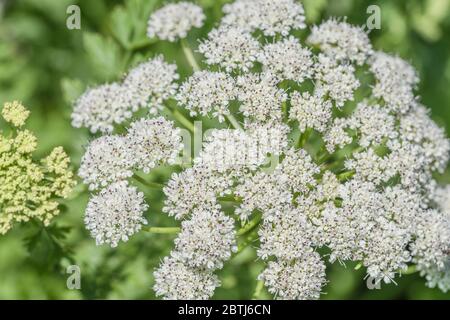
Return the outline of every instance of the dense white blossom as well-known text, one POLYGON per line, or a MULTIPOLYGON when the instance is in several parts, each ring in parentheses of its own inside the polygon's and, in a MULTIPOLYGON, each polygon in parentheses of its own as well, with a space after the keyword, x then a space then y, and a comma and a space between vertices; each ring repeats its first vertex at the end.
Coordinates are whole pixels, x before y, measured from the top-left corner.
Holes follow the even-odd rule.
POLYGON ((182 84, 176 96, 177 101, 184 106, 190 111, 191 116, 195 116, 198 114, 205 116, 211 114, 222 122, 225 116, 229 114, 229 110, 228 107, 230 102, 235 99, 236 93, 234 79, 224 72, 197 71, 182 84))
POLYGON ((111 184, 106 188, 101 190, 98 195, 93 196, 88 203, 84 220, 87 228, 90 232, 93 238, 95 238, 97 245, 108 244, 112 247, 116 247, 120 241, 128 241, 129 237, 141 230, 143 224, 147 224, 147 221, 142 214, 147 210, 148 206, 144 201, 144 194, 138 191, 135 187, 129 186, 125 180, 111 184))
POLYGON ((237 80, 237 99, 241 102, 240 109, 244 116, 262 122, 275 120, 276 121, 281 120, 282 114, 282 104, 288 99, 287 94, 276 86, 277 80, 270 74, 255 74, 251 73, 243 76, 239 76, 237 80))
POLYGON ((279 81, 286 80, 292 80, 300 83, 307 79, 311 79, 313 72, 313 62, 311 50, 302 47, 298 39, 292 36, 283 40, 273 43, 266 44, 261 52, 258 56, 258 60, 264 67, 264 71, 274 74, 279 81))
POLYGON ((339 64, 336 60, 323 54, 319 54, 317 62, 315 66, 315 78, 317 81, 317 88, 328 94, 331 99, 334 100, 337 107, 342 107, 346 101, 354 101, 354 92, 361 84, 354 74, 355 70, 352 65, 343 63, 339 64))
POLYGON ((156 166, 163 164, 174 164, 177 157, 183 147, 181 140, 181 136, 180 129, 174 127, 174 123, 161 117, 150 119, 141 119, 131 123, 126 138, 131 149, 132 155, 137 168, 142 169, 146 173, 156 166))
POLYGON ((370 105, 366 102, 362 102, 357 105, 356 109, 349 120, 349 127, 354 130, 358 130, 359 137, 358 141, 360 146, 367 147, 372 144, 377 145, 382 144, 383 138, 387 138, 391 140, 396 138, 398 134, 395 129, 395 118, 389 113, 387 109, 383 108, 378 105, 370 105))
POLYGON ((209 33, 207 39, 200 43, 198 50, 206 57, 205 62, 210 65, 214 65, 216 64, 223 68, 228 72, 236 70, 241 70, 245 72, 252 68, 260 50, 260 44, 251 34, 246 32, 239 28, 226 26, 220 26, 209 33))
POLYGON ((165 62, 162 56, 158 56, 138 65, 129 71, 122 84, 122 86, 126 89, 128 102, 132 107, 145 107, 149 108, 150 113, 155 114, 159 110, 163 109, 163 102, 175 94, 178 84, 174 82, 179 78, 176 65, 165 62))
POLYGON ((224 5, 223 10, 225 15, 222 21, 224 24, 236 26, 248 31, 253 31, 257 29, 261 30, 266 36, 273 36, 279 33, 286 37, 292 29, 302 29, 306 27, 303 7, 300 2, 293 0, 238 0, 233 3, 224 5))
POLYGON ((153 13, 149 18, 147 30, 147 34, 149 38, 157 37, 160 39, 174 42, 179 39, 185 38, 190 30, 194 27, 198 28, 202 27, 205 19, 206 18, 201 7, 188 2, 180 2, 168 4, 153 13))
POLYGON ((317 91, 313 94, 306 92, 301 93, 296 91, 291 94, 290 99, 291 107, 289 117, 292 120, 298 120, 300 132, 304 132, 308 128, 314 129, 320 132, 324 132, 327 128, 332 116, 332 101, 325 99, 323 92, 317 91))
POLYGON ((163 190, 166 197, 164 204, 163 211, 176 219, 180 219, 191 213, 194 208, 209 208, 217 206, 217 197, 228 193, 233 182, 226 176, 210 171, 203 167, 199 166, 195 166, 180 173, 173 173, 170 179, 163 190))
POLYGON ((101 187, 105 187, 108 183, 125 179, 132 176, 132 168, 135 162, 128 140, 121 136, 113 135, 106 135, 98 138, 90 142, 81 160, 81 164, 79 169, 78 174, 83 180, 84 183, 89 185, 91 190, 101 187))
POLYGON ((155 283, 153 287, 157 296, 161 296, 166 300, 206 300, 212 297, 214 291, 220 284, 218 277, 211 272, 206 270, 191 268, 187 266, 173 257, 165 257, 158 268, 154 273, 155 283))
POLYGON ((323 137, 326 145, 327 150, 331 153, 335 151, 337 146, 341 148, 348 144, 352 143, 352 137, 347 133, 346 129, 348 129, 349 125, 348 119, 344 118, 335 118, 332 123, 326 131, 323 137))
POLYGON ((419 81, 416 72, 413 67, 399 57, 394 57, 382 52, 375 52, 370 61, 370 69, 376 78, 376 82, 372 91, 374 96, 383 99, 389 109, 395 112, 404 113, 408 111, 415 98, 413 90, 419 81))
MULTIPOLYGON (((355 261, 376 281, 393 282, 413 266, 424 276, 428 286, 450 291, 450 187, 438 185, 436 174, 446 170, 450 153, 450 143, 444 130, 434 122, 414 92, 419 80, 412 66, 400 58, 380 52, 374 52, 364 29, 334 18, 312 27, 309 36, 295 37, 291 31, 305 28, 303 6, 296 0, 238 0, 223 6, 224 17, 199 44, 198 50, 204 57, 199 65, 207 67, 186 76, 179 87, 176 66, 165 62, 161 56, 149 60, 130 70, 122 83, 105 84, 87 91, 77 100, 72 117, 73 126, 87 126, 92 132, 111 133, 116 123, 125 123, 137 109, 146 107, 153 114, 162 109, 166 100, 173 98, 193 116, 208 117, 203 126, 208 130, 192 138, 195 145, 190 162, 168 168, 172 174, 163 188, 164 200, 162 211, 180 222, 172 251, 155 272, 155 292, 165 299, 210 299, 220 283, 214 272, 247 245, 260 245, 254 250, 266 267, 258 277, 274 297, 284 299, 318 299, 325 283, 325 265, 316 249, 331 263, 355 261)), ((134 169, 148 173, 156 166, 175 163, 182 148, 181 130, 162 116, 151 118, 147 116, 128 125, 126 136, 109 135, 93 140, 88 146, 81 162, 79 175, 91 190, 102 189, 91 196, 86 213, 86 225, 98 242, 115 246, 139 230, 146 221, 142 214, 147 208, 143 194, 128 184, 134 169)), ((147 35, 174 42, 185 37, 191 28, 202 26, 205 18, 199 6, 182 2, 165 6, 150 17, 147 35)), ((170 116, 191 130, 188 119, 174 111, 170 116)), ((0 150, 11 147, 0 141, 0 150)))
POLYGON ((310 252, 295 260, 280 260, 268 262, 265 270, 259 275, 259 279, 264 281, 265 285, 270 293, 274 294, 276 298, 280 299, 297 300, 303 300, 318 299, 320 295, 322 286, 326 283, 325 274, 325 264, 321 259, 319 254, 315 252, 310 252))
POLYGON ((209 210, 199 209, 201 210, 194 210, 189 220, 182 221, 182 229, 175 241, 175 249, 171 255, 191 267, 204 268, 211 270, 222 268, 223 262, 229 259, 232 253, 237 251, 237 246, 235 237, 236 235, 234 223, 234 219, 217 210, 209 210))
POLYGON ((89 128, 92 133, 100 132, 103 133, 112 133, 115 124, 119 124, 130 118, 135 110, 132 105, 128 104, 126 96, 128 93, 119 83, 111 83, 102 85, 89 89, 77 99, 73 107, 73 111, 71 117, 73 126, 78 128, 85 127, 89 128))
POLYGON ((258 256, 263 259, 274 257, 285 260, 301 259, 304 254, 312 252, 314 228, 307 220, 307 217, 301 209, 288 205, 272 209, 267 212, 263 223, 259 231, 260 246, 258 250, 258 256))
POLYGON ((427 164, 431 170, 437 170, 441 172, 444 170, 449 159, 450 149, 450 142, 446 135, 444 130, 436 125, 428 115, 428 110, 421 105, 417 104, 413 104, 409 113, 400 119, 400 137, 404 140, 419 145, 422 150, 421 154, 426 158, 427 164))
POLYGON ((311 33, 307 40, 311 44, 319 46, 323 52, 335 59, 344 61, 346 60, 354 62, 360 65, 364 64, 368 56, 370 56, 372 52, 372 47, 369 39, 362 27, 353 26, 345 21, 341 21, 332 18, 322 23, 318 26, 313 26, 311 33))

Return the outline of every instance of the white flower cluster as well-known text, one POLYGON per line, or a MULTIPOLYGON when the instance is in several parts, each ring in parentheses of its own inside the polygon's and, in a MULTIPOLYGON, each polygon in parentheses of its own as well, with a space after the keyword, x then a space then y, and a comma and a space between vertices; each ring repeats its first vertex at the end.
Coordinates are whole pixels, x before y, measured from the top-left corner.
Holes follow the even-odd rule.
POLYGON ((144 223, 145 219, 141 217, 148 207, 144 201, 142 193, 137 193, 136 188, 127 185, 126 179, 130 178, 135 170, 142 169, 145 173, 157 165, 168 164, 173 164, 182 147, 180 132, 178 128, 174 128, 173 122, 167 120, 162 117, 150 119, 141 119, 132 123, 127 134, 123 136, 115 135, 106 135, 93 140, 88 146, 82 159, 78 174, 89 187, 93 191, 101 188, 100 192, 92 197, 89 201, 85 219, 86 225, 99 244, 107 243, 116 247, 119 240, 125 241, 134 233, 140 230, 139 223, 144 223), (115 225, 118 229, 112 230, 115 225))
POLYGON ((164 61, 162 56, 158 56, 154 58, 142 63, 130 70, 122 83, 118 83, 104 84, 94 88, 88 89, 75 103, 73 107, 72 118, 72 125, 77 128, 84 127, 89 128, 92 133, 112 133, 115 124, 120 124, 131 118, 134 112, 141 108, 148 108, 151 114, 156 114, 158 110, 162 110, 164 101, 175 94, 178 85, 175 81, 179 78, 177 71, 176 65, 170 64, 164 61))
POLYGON ((128 185, 127 181, 119 181, 110 185, 91 198, 86 209, 85 222, 87 228, 98 245, 106 243, 111 245, 111 247, 116 247, 119 241, 127 241, 129 237, 140 230, 143 224, 147 224, 147 220, 143 216, 143 212, 147 210, 148 206, 144 200, 144 196, 142 192, 138 192, 136 188, 128 185))
POLYGON ((224 116, 228 115, 229 113, 228 107, 230 102, 236 98, 236 91, 234 81, 234 79, 224 72, 197 71, 181 85, 176 98, 179 104, 183 106, 190 111, 191 116, 195 116, 198 114, 205 116, 211 114, 219 119, 220 122, 224 121, 224 116))
POLYGON ((194 27, 198 28, 202 27, 205 19, 205 16, 201 7, 188 2, 181 2, 177 3, 169 4, 154 12, 150 17, 148 23, 147 34, 149 38, 157 37, 162 40, 166 40, 173 42, 186 37, 188 32, 194 27))
MULTIPOLYGON (((200 42, 198 50, 204 57, 205 70, 195 72, 177 88, 175 68, 159 59, 131 71, 122 86, 127 101, 135 101, 127 111, 117 111, 115 102, 124 100, 105 98, 107 89, 91 95, 99 97, 91 107, 84 96, 78 123, 109 133, 113 123, 129 117, 134 108, 150 105, 157 109, 171 96, 193 116, 209 116, 208 127, 216 121, 217 127, 204 134, 201 149, 187 168, 173 173, 163 189, 165 197, 163 211, 181 222, 181 228, 171 253, 155 272, 155 292, 166 299, 208 299, 220 283, 214 272, 236 253, 238 240, 259 240, 258 256, 266 267, 258 277, 275 297, 283 299, 318 299, 326 282, 324 258, 331 262, 357 261, 376 281, 395 282, 396 277, 415 265, 429 285, 445 291, 450 290, 450 188, 437 186, 436 174, 445 170, 449 159, 450 145, 444 131, 435 124, 414 93, 418 78, 415 70, 401 58, 373 51, 368 37, 362 28, 350 25, 346 20, 331 19, 313 28, 305 45, 292 35, 292 30, 305 28, 303 6, 294 0, 239 0, 224 6, 224 19, 200 42), (321 257, 318 248, 329 249, 329 254, 321 257), (101 113, 109 107, 115 110, 115 115, 101 113), (235 128, 223 128, 225 119, 235 128), (367 81, 366 73, 372 74, 374 81, 367 81)), ((147 172, 158 165, 173 162, 182 147, 179 133, 167 119, 140 119, 131 125, 126 136, 106 136, 92 141, 82 161, 79 174, 92 189, 120 184, 114 191, 129 188, 125 181, 137 168, 147 172)), ((110 191, 103 190, 89 203, 90 228, 101 241, 115 243, 132 235, 144 221, 122 214, 127 207, 133 217, 146 208, 142 200, 130 201, 123 195, 106 205, 110 191), (117 219, 119 229, 112 231, 106 219, 117 219)), ((200 13, 195 10, 180 11, 169 5, 152 15, 150 33, 171 41, 184 37, 189 28, 200 25, 200 13)), ((125 192, 129 199, 133 192, 125 192)))
POLYGON ((223 68, 228 72, 235 70, 240 70, 246 72, 253 67, 255 61, 260 50, 260 43, 248 33, 240 28, 229 26, 220 26, 220 27, 212 30, 208 35, 208 39, 201 43, 198 49, 206 58, 205 62, 209 65, 218 65, 223 68))
POLYGON ((265 36, 273 36, 277 34, 287 36, 291 30, 306 28, 303 5, 295 0, 279 0, 275 1, 269 0, 238 0, 233 3, 225 5, 223 8, 225 15, 222 21, 223 24, 237 27, 248 32, 257 30, 261 30, 265 36))

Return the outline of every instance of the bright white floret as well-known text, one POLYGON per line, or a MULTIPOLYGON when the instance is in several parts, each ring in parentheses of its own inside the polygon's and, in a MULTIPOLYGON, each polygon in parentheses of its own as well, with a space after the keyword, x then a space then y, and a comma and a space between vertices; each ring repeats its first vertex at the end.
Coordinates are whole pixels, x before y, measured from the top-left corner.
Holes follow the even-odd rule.
POLYGON ((174 127, 174 123, 161 117, 150 119, 143 119, 136 121, 131 124, 126 137, 132 153, 137 168, 141 169, 146 173, 156 166, 166 164, 174 164, 179 154, 183 147, 181 136, 180 129, 174 127))
POLYGON ((319 46, 323 52, 337 60, 354 62, 359 65, 363 65, 366 60, 372 53, 372 47, 368 36, 362 27, 353 26, 345 21, 340 21, 336 19, 330 19, 317 26, 313 26, 311 33, 307 40, 311 44, 319 46))
POLYGON ((221 26, 218 28, 214 29, 208 34, 208 38, 199 45, 198 50, 206 57, 205 62, 210 65, 218 65, 223 68, 228 72, 239 70, 246 72, 253 67, 255 61, 260 50, 260 44, 251 34, 246 32, 239 28, 225 26, 221 26))
POLYGON ((178 103, 186 107, 190 112, 191 116, 195 116, 198 114, 205 116, 212 114, 212 116, 217 117, 220 122, 224 121, 224 117, 230 113, 228 107, 231 101, 235 99, 236 95, 234 80, 227 74, 222 72, 200 71, 195 73, 182 84, 176 96, 178 103))
POLYGON ((289 115, 289 119, 298 121, 300 131, 303 132, 308 128, 314 129, 320 132, 324 132, 328 126, 332 116, 332 102, 326 99, 321 91, 317 91, 312 95, 308 92, 301 93, 297 91, 295 91, 290 98, 291 107, 289 115))
POLYGON ((102 85, 89 89, 82 95, 78 98, 73 107, 73 111, 71 116, 72 120, 72 125, 77 128, 86 127, 93 133, 99 132, 104 133, 112 133, 115 124, 119 124, 132 117, 133 108, 128 102, 126 97, 127 93, 125 89, 119 83, 111 83, 102 85))
POLYGON ((319 254, 315 252, 311 252, 296 260, 286 260, 270 261, 267 265, 266 269, 260 274, 258 278, 263 281, 269 292, 275 295, 275 298, 287 300, 306 300, 317 299, 320 297, 322 286, 326 283, 325 274, 325 264, 321 259, 319 254))
POLYGON ((158 268, 154 273, 155 283, 153 287, 157 296, 161 296, 166 300, 206 300, 212 297, 214 291, 220 284, 218 277, 211 272, 206 270, 191 268, 187 266, 173 257, 165 257, 158 268))
POLYGON ((258 61, 263 65, 264 71, 274 74, 279 81, 286 80, 292 80, 300 83, 307 79, 311 79, 313 72, 313 65, 312 54, 310 50, 302 47, 298 39, 292 36, 281 41, 265 45, 258 57, 258 61))
POLYGON ((127 242, 129 237, 141 230, 142 226, 148 223, 142 214, 147 210, 148 206, 144 200, 144 194, 138 191, 135 187, 129 186, 125 180, 111 184, 106 188, 101 190, 99 194, 92 197, 87 206, 84 220, 87 228, 96 240, 97 245, 108 244, 112 247, 116 247, 120 241, 127 242))
POLYGON ((122 86, 126 89, 127 94, 128 104, 136 108, 144 107, 149 108, 150 113, 155 114, 159 110, 163 109, 165 100, 175 95, 178 84, 174 82, 179 78, 176 65, 165 62, 162 56, 158 56, 142 63, 130 70, 123 82, 122 86))
POLYGON ((282 103, 287 100, 287 94, 276 86, 277 80, 270 74, 245 74, 247 75, 237 77, 237 99, 241 102, 240 109, 244 116, 260 122, 273 121, 280 121, 282 117, 282 103))
POLYGON ((277 34, 287 36, 292 29, 302 29, 306 27, 305 22, 304 10, 302 4, 294 0, 238 0, 231 4, 227 4, 223 8, 225 15, 222 21, 224 24, 236 26, 248 31, 254 31, 258 29, 262 31, 267 36, 273 36, 277 34))
POLYGON ((372 92, 375 97, 383 99, 389 109, 397 113, 406 113, 409 109, 415 99, 414 90, 419 81, 417 74, 413 67, 405 61, 398 57, 389 55, 382 52, 376 52, 370 60, 370 69, 376 78, 376 82, 372 92))
POLYGON ((123 137, 114 135, 112 136, 102 136, 92 141, 88 146, 85 153, 82 158, 78 174, 89 187, 92 191, 100 187, 105 187, 108 183, 128 178, 132 176, 132 168, 135 162, 134 158, 127 140, 123 137))
POLYGON ((331 99, 334 100, 337 107, 342 107, 346 101, 354 101, 354 91, 360 86, 360 82, 355 76, 355 70, 353 66, 349 64, 339 63, 334 59, 323 54, 319 54, 317 62, 315 66, 315 77, 318 82, 316 85, 316 89, 322 90, 323 92, 328 94, 331 99))
POLYGON ((198 28, 202 27, 204 22, 205 18, 202 8, 194 4, 187 2, 180 2, 166 5, 152 14, 148 20, 147 34, 149 38, 158 37, 159 39, 166 40, 173 42, 185 38, 190 30, 195 27, 198 28))
POLYGON ((172 253, 172 255, 190 267, 205 268, 210 270, 221 269, 224 261, 230 259, 232 253, 237 251, 236 235, 234 223, 234 219, 217 210, 194 210, 190 219, 182 222, 182 229, 175 241, 175 249, 172 253))

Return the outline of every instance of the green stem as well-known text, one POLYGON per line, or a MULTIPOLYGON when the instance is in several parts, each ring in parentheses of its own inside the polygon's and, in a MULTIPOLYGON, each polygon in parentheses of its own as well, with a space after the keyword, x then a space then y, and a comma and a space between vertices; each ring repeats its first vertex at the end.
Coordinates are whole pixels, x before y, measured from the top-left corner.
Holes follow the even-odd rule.
POLYGON ((257 214, 253 219, 248 222, 241 228, 237 231, 237 236, 241 236, 244 235, 249 232, 257 226, 260 222, 262 218, 262 216, 261 214, 257 214))
POLYGON ((234 116, 230 113, 231 114, 226 115, 227 118, 230 123, 234 128, 239 130, 243 130, 240 124, 234 116))
POLYGON ((198 64, 190 47, 185 39, 181 39, 181 44, 183 52, 189 64, 191 65, 192 69, 196 72, 201 70, 198 64))
POLYGON ((165 186, 164 185, 159 183, 147 181, 143 178, 140 176, 136 174, 134 174, 133 177, 135 180, 144 185, 151 188, 161 189, 165 186))
POLYGON ((412 265, 408 266, 407 270, 403 271, 401 271, 401 274, 406 275, 410 275, 419 271, 420 270, 418 270, 416 265, 412 265))
POLYGON ((179 110, 170 108, 170 107, 166 105, 166 109, 170 112, 173 117, 174 118, 186 128, 193 133, 194 131, 194 124, 182 114, 179 110))
POLYGON ((147 232, 158 234, 177 234, 179 233, 181 229, 178 227, 144 227, 143 230, 147 232))
POLYGON ((251 232, 247 234, 245 238, 238 244, 238 249, 234 255, 235 256, 239 254, 241 252, 246 248, 258 238, 258 229, 256 228, 257 229, 253 228, 251 232))
POLYGON ((297 147, 298 149, 303 148, 310 136, 312 132, 312 129, 308 128, 302 133, 301 133, 297 142, 297 147))
POLYGON ((351 170, 349 171, 343 172, 337 175, 338 180, 342 182, 345 181, 350 178, 355 174, 355 170, 351 170))
POLYGON ((264 281, 260 280, 259 279, 255 288, 255 290, 252 296, 252 300, 259 300, 259 297, 264 287, 264 281))

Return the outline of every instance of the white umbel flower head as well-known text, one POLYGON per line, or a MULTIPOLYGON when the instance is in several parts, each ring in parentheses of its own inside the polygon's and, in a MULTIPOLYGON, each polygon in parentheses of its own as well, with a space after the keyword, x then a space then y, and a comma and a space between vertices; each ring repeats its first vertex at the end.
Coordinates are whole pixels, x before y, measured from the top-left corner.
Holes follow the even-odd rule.
POLYGON ((131 149, 132 155, 135 161, 137 168, 142 169, 145 173, 149 173, 151 169, 159 165, 168 164, 174 164, 176 159, 183 147, 180 130, 179 128, 175 128, 173 122, 165 119, 164 117, 149 119, 141 119, 134 122, 130 125, 126 138, 131 149))
POLYGON ((187 266, 173 257, 165 257, 158 268, 154 273, 155 283, 153 288, 157 296, 161 296, 166 300, 206 300, 212 297, 215 290, 220 284, 219 278, 210 271, 202 269, 191 268, 187 266))
POLYGON ((323 23, 318 26, 313 26, 311 33, 307 40, 310 44, 319 46, 322 51, 334 59, 341 61, 349 61, 354 62, 359 65, 363 65, 368 57, 372 54, 372 47, 368 36, 362 27, 353 26, 344 21, 340 21, 332 18, 323 23))
POLYGON ((319 54, 317 62, 315 66, 315 77, 317 81, 316 89, 328 94, 331 99, 335 101, 337 107, 342 107, 346 101, 354 101, 354 91, 361 85, 355 74, 355 68, 349 64, 338 63, 338 61, 324 54, 319 54))
POLYGON ((78 98, 74 105, 71 117, 73 126, 77 128, 86 127, 93 133, 99 132, 104 133, 112 133, 115 124, 119 124, 130 118, 134 109, 127 103, 125 90, 119 83, 111 83, 102 85, 89 89, 78 98))
POLYGON ((375 52, 369 62, 371 71, 374 75, 376 79, 376 82, 372 92, 375 97, 383 99, 386 104, 386 106, 396 113, 406 113, 409 109, 415 99, 414 90, 419 81, 419 79, 415 70, 410 64, 398 57, 389 55, 382 52, 375 52))
POLYGON ((181 2, 169 4, 154 12, 150 17, 148 23, 147 34, 149 38, 157 37, 162 40, 166 40, 173 42, 185 38, 190 30, 195 27, 198 28, 202 27, 204 22, 205 18, 202 8, 194 4, 187 2, 181 2))
POLYGON ((260 243, 260 247, 257 252, 260 259, 267 259, 271 257, 275 257, 279 259, 288 260, 301 258, 304 254, 312 252, 313 238, 313 234, 314 230, 312 225, 307 221, 306 217, 300 208, 296 208, 289 205, 273 209, 265 213, 265 217, 264 222, 258 231, 260 243))
POLYGON ((446 135, 445 131, 441 128, 437 126, 435 122, 430 118, 428 110, 420 104, 415 103, 410 107, 410 112, 400 119, 400 138, 411 143, 418 145, 422 150, 421 155, 425 158, 430 170, 442 172, 446 168, 450 152, 450 142, 446 135))
POLYGON ((199 45, 198 49, 206 58, 205 62, 209 65, 214 65, 216 64, 223 68, 228 72, 239 70, 246 72, 252 68, 260 50, 260 44, 251 34, 246 32, 239 28, 225 26, 221 26, 218 28, 214 29, 208 34, 208 38, 199 45))
POLYGON ((211 210, 194 210, 190 219, 182 222, 182 229, 175 241, 175 249, 171 255, 191 267, 200 268, 205 268, 209 270, 222 269, 224 261, 230 259, 232 253, 237 251, 236 236, 234 225, 234 219, 226 215, 222 212, 218 210, 213 209, 211 210))
POLYGON ((312 54, 310 50, 302 47, 298 39, 292 36, 278 42, 268 44, 264 46, 262 51, 258 57, 258 61, 263 65, 264 71, 274 74, 279 81, 286 80, 292 80, 300 83, 307 79, 311 78, 313 73, 313 65, 312 54))
POLYGON ((308 92, 301 93, 297 91, 291 94, 290 100, 291 106, 289 117, 292 120, 298 120, 300 132, 304 132, 308 127, 319 132, 325 132, 332 117, 332 102, 326 99, 321 91, 318 90, 312 95, 308 92))
POLYGON ((228 193, 233 183, 228 177, 211 171, 204 167, 200 166, 195 166, 178 173, 173 173, 171 178, 163 189, 166 198, 164 203, 163 212, 167 213, 169 216, 173 216, 177 219, 181 219, 190 214, 195 208, 204 209, 209 209, 217 206, 217 197, 228 193))
POLYGON ((395 118, 390 114, 388 109, 380 107, 379 105, 370 105, 366 102, 362 102, 357 105, 357 107, 349 120, 349 127, 352 129, 357 130, 360 136, 359 139, 359 144, 363 147, 367 147, 372 144, 373 145, 381 144, 383 138, 387 138, 390 140, 397 138, 398 134, 395 127, 395 118))
POLYGON ((267 265, 266 269, 260 274, 258 278, 263 281, 269 292, 275 295, 276 298, 286 300, 308 300, 317 299, 320 297, 322 286, 326 283, 325 274, 325 264, 321 259, 319 254, 315 252, 310 252, 298 259, 292 260, 286 260, 270 261, 267 265))
POLYGON ((281 120, 282 114, 281 107, 283 102, 287 101, 287 95, 283 90, 278 88, 276 78, 269 74, 256 74, 252 73, 237 77, 237 99, 241 102, 240 109, 244 116, 260 122, 265 122, 273 120, 277 121, 281 120))
POLYGON ((162 56, 158 56, 138 65, 130 71, 124 80, 122 85, 126 90, 127 94, 128 104, 136 108, 145 107, 149 108, 150 113, 155 114, 164 107, 163 102, 175 94, 179 84, 174 82, 179 79, 176 65, 165 62, 162 56))
POLYGON ((147 220, 142 216, 148 207, 144 200, 144 194, 138 191, 135 187, 131 186, 125 181, 121 181, 111 184, 106 188, 101 190, 99 194, 92 197, 87 206, 84 220, 87 228, 96 240, 97 245, 108 244, 112 247, 116 247, 120 241, 127 242, 129 237, 141 230, 143 224, 147 224, 147 220))
POLYGON ((224 5, 223 10, 225 14, 222 23, 239 27, 247 31, 254 31, 258 29, 262 31, 267 36, 274 36, 279 33, 283 36, 287 36, 291 30, 306 28, 305 22, 304 9, 300 2, 293 0, 238 0, 233 3, 224 5))
POLYGON ((202 71, 197 71, 187 81, 182 84, 176 96, 178 103, 186 107, 190 112, 191 116, 195 116, 198 114, 205 116, 211 114, 221 122, 224 121, 224 117, 230 113, 228 107, 229 103, 235 99, 235 86, 233 78, 227 74, 222 72, 202 71))
POLYGON ((88 146, 85 153, 82 158, 78 174, 83 180, 84 183, 89 185, 90 190, 94 190, 100 187, 105 187, 108 183, 126 179, 132 176, 132 168, 135 162, 129 145, 127 139, 121 136, 114 135, 110 136, 102 136, 92 141, 88 146))

